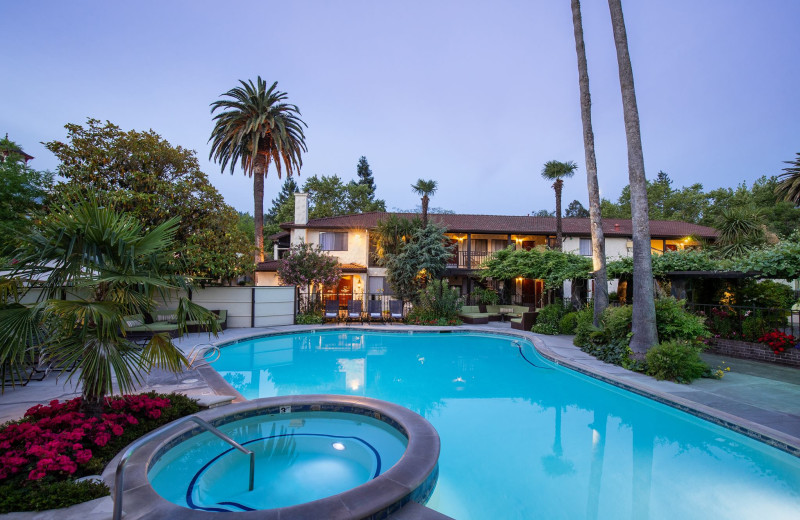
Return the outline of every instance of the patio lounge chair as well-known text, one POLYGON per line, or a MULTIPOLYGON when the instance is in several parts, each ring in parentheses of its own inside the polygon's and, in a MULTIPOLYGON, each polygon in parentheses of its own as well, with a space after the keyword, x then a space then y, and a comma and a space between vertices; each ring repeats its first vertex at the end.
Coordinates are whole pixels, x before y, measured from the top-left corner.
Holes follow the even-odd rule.
POLYGON ((362 300, 352 300, 348 302, 348 307, 347 322, 357 320, 363 322, 362 309, 362 300))
POLYGON ((402 322, 404 317, 403 314, 403 302, 400 300, 390 300, 389 304, 390 310, 389 318, 393 321, 397 321, 402 322))
POLYGON ((327 323, 328 320, 334 320, 338 323, 340 319, 339 314, 339 305, 338 300, 334 299, 330 300, 326 300, 325 304, 324 319, 327 323))
POLYGON ((376 321, 384 322, 384 319, 382 309, 382 302, 379 300, 369 300, 368 303, 368 318, 369 322, 376 321))

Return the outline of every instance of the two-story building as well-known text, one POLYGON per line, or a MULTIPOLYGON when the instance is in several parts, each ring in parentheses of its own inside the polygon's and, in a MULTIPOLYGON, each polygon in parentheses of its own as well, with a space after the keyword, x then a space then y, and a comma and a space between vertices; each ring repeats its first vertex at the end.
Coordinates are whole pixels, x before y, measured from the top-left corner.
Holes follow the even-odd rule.
MULTIPOLYGON (((281 224, 283 231, 275 236, 274 258, 280 258, 283 251, 300 242, 316 244, 340 261, 343 275, 336 293, 348 295, 391 295, 391 289, 386 281, 386 270, 378 265, 371 251, 374 243, 371 234, 379 221, 390 214, 385 212, 374 212, 308 220, 308 194, 296 193, 294 222, 281 224)), ((454 253, 447 271, 448 281, 465 295, 470 294, 475 285, 479 266, 495 252, 512 246, 518 249, 530 249, 540 246, 552 245, 555 241, 556 218, 548 217, 460 214, 432 214, 428 218, 446 228, 446 235, 453 241, 454 253)), ((700 247, 702 240, 714 240, 717 232, 712 228, 684 222, 668 221, 650 221, 651 247, 656 252, 700 247)), ((603 224, 606 241, 606 256, 611 260, 632 255, 632 224, 630 220, 618 219, 604 219, 603 224)), ((590 257, 592 252, 589 218, 564 218, 563 223, 563 250, 590 257)), ((517 279, 510 292, 517 303, 543 305, 544 288, 542 280, 517 279)), ((256 275, 256 285, 278 285, 276 259, 258 264, 256 275)), ((616 281, 609 281, 609 291, 616 291, 616 281)), ((399 214, 412 219, 416 214, 399 214)))

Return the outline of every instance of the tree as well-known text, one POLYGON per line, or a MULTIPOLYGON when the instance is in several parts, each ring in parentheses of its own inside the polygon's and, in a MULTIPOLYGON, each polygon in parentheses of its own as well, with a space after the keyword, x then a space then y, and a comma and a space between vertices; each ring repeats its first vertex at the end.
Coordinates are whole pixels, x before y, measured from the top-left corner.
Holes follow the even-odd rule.
POLYGON ((716 228, 719 234, 713 248, 724 258, 740 257, 755 249, 757 249, 765 243, 766 239, 761 213, 758 209, 751 206, 735 206, 722 211, 716 222, 716 228))
POLYGON ((359 179, 357 184, 364 187, 363 191, 352 189, 355 195, 353 198, 360 197, 361 199, 356 205, 360 208, 365 208, 361 211, 385 211, 385 201, 376 198, 376 187, 371 169, 365 156, 361 156, 357 166, 357 175, 359 179))
POLYGON ((555 181, 552 186, 555 192, 556 207, 555 211, 556 221, 556 238, 555 249, 562 250, 562 237, 563 233, 562 224, 561 199, 563 186, 563 178, 572 177, 577 168, 577 164, 571 161, 563 162, 553 160, 545 163, 541 173, 544 179, 555 181))
MULTIPOLYGON (((572 0, 571 4, 579 79, 580 100, 586 167, 589 210, 585 216, 590 216, 590 228, 592 243, 592 255, 595 285, 593 295, 593 322, 595 326, 599 326, 602 315, 608 304, 608 290, 604 233, 602 226, 602 218, 593 131, 591 119, 591 99, 589 85, 588 70, 582 24, 582 19, 579 0, 572 0)), ((586 211, 581 204, 580 209, 586 211)), ((567 209, 567 217, 571 209, 567 209)))
POLYGON ((634 273, 633 278, 633 298, 632 337, 630 345, 635 358, 642 359, 647 350, 658 343, 652 275, 647 190, 638 111, 634 82, 621 3, 621 0, 608 0, 617 55, 628 151, 629 181, 631 189, 632 211, 634 273))
POLYGON ((281 213, 281 207, 290 199, 294 200, 294 194, 300 191, 298 186, 293 177, 287 176, 277 197, 272 200, 271 206, 265 217, 266 221, 268 221, 277 224, 283 223, 278 221, 279 213, 281 213))
POLYGON ((428 222, 428 212, 429 196, 434 194, 437 190, 437 182, 433 180, 426 181, 422 179, 418 179, 416 183, 411 186, 414 193, 422 196, 421 202, 422 204, 422 223, 423 227, 426 227, 428 222))
POLYGON ((791 202, 796 206, 800 205, 800 151, 794 161, 784 161, 791 166, 783 169, 785 173, 779 175, 780 182, 775 191, 783 200, 791 202))
POLYGON ((300 118, 298 106, 284 102, 289 96, 277 89, 277 81, 267 89, 265 81, 259 76, 256 83, 240 80, 241 85, 221 95, 226 98, 211 103, 211 113, 223 110, 214 117, 215 125, 209 140, 212 144, 209 158, 220 163, 223 173, 229 162, 232 175, 237 161, 245 174, 254 179, 255 262, 263 261, 264 193, 264 181, 271 163, 275 165, 279 179, 284 166, 288 177, 299 171, 302 165, 301 152, 307 152, 303 130, 307 126, 300 118))
POLYGON ((378 220, 375 231, 370 235, 374 237, 375 259, 378 264, 385 267, 385 259, 392 255, 398 255, 414 234, 417 229, 421 228, 421 221, 417 218, 412 220, 400 217, 395 214, 390 214, 384 219, 378 220))
POLYGON ((590 215, 589 211, 577 200, 573 200, 567 207, 564 214, 564 218, 588 218, 590 215))
POLYGON ((550 218, 555 217, 555 212, 553 211, 549 211, 545 209, 541 209, 535 211, 531 213, 531 216, 536 217, 546 217, 550 218))
POLYGON ((299 287, 312 287, 316 285, 336 285, 341 277, 341 269, 337 259, 323 252, 318 245, 307 244, 302 242, 289 249, 280 261, 277 269, 277 273, 282 285, 295 285, 299 287))
POLYGON ((52 184, 53 173, 38 171, 28 167, 20 154, 15 151, 20 148, 6 137, 0 140, 0 150, 9 151, 8 156, 0 155, 0 204, 0 258, 9 253, 16 245, 18 238, 26 234, 32 222, 32 218, 35 212, 40 209, 52 184))
MULTIPOLYGON (((146 229, 137 218, 105 207, 91 196, 78 203, 62 202, 27 236, 15 254, 15 262, 9 276, 24 280, 41 279, 41 295, 35 305, 28 307, 11 307, 0 311, 0 362, 13 368, 24 360, 32 345, 38 345, 42 358, 62 368, 77 363, 77 370, 69 377, 77 377, 81 385, 87 413, 101 413, 103 396, 113 392, 112 382, 116 380, 120 393, 129 393, 142 381, 141 376, 154 367, 160 367, 177 373, 188 361, 165 333, 155 334, 142 349, 126 338, 127 316, 147 313, 155 308, 155 297, 190 287, 186 279, 169 274, 176 257, 172 248, 177 230, 177 218, 146 229), (62 293, 68 293, 69 299, 62 299, 62 293)), ((176 318, 181 333, 185 332, 187 320, 200 320, 217 332, 218 324, 210 312, 185 298, 180 298, 176 318)))
POLYGON ((452 257, 452 248, 445 234, 445 230, 433 223, 429 223, 425 226, 417 228, 409 239, 396 254, 385 254, 382 258, 382 262, 386 267, 387 280, 397 296, 404 301, 415 301, 419 293, 427 284, 429 280, 441 278, 445 273, 448 260, 452 257))
POLYGON ((52 207, 62 198, 75 202, 83 200, 90 194, 103 204, 137 218, 145 228, 152 228, 173 217, 180 217, 175 238, 182 260, 182 274, 211 279, 232 279, 252 270, 252 264, 248 259, 252 251, 246 234, 239 229, 237 212, 225 203, 220 193, 210 184, 206 175, 201 171, 194 152, 171 144, 154 132, 124 131, 110 122, 103 124, 97 119, 88 119, 86 125, 66 124, 67 140, 44 143, 59 161, 57 172, 65 181, 56 185, 48 205, 52 207))

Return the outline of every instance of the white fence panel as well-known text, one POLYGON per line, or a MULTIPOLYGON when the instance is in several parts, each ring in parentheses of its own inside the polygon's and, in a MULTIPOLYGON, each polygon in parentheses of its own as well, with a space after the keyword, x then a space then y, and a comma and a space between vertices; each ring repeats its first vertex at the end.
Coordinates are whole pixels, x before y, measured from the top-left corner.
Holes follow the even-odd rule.
MULTIPOLYGON (((211 310, 226 310, 228 315, 228 328, 242 328, 287 325, 293 324, 295 317, 295 296, 296 292, 294 287, 272 286, 268 287, 212 287, 193 290, 192 301, 211 310)), ((164 298, 157 298, 158 309, 176 309, 180 295, 185 297, 185 293, 172 292, 164 298)), ((28 292, 20 303, 26 304, 34 304, 40 291, 35 289, 28 292)), ((76 299, 67 290, 67 299, 76 299)))

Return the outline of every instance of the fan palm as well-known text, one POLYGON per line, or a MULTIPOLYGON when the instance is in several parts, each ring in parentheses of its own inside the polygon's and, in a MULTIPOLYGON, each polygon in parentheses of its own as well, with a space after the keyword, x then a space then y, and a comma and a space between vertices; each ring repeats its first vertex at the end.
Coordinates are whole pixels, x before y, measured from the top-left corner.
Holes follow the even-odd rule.
POLYGON ((411 186, 413 191, 417 194, 422 196, 421 202, 422 204, 422 226, 423 228, 427 226, 427 219, 429 200, 429 195, 433 195, 437 190, 437 182, 433 180, 426 181, 422 179, 418 179, 416 183, 411 186))
POLYGON ((617 55, 625 127, 628 152, 629 178, 633 234, 633 305, 631 349, 635 358, 642 359, 647 350, 658 343, 653 286, 647 189, 641 138, 640 124, 632 68, 628 46, 626 29, 620 0, 608 0, 617 55))
MULTIPOLYGON (((187 360, 166 334, 155 334, 142 348, 126 338, 126 316, 146 313, 154 309, 156 296, 166 297, 170 291, 188 288, 188 281, 171 273, 177 258, 171 247, 177 228, 177 218, 145 231, 137 219, 100 206, 91 198, 76 204, 66 204, 46 217, 38 228, 22 239, 23 243, 16 253, 10 276, 31 285, 38 280, 41 292, 37 302, 29 307, 13 305, 0 310, 0 363, 4 369, 14 370, 33 357, 32 352, 56 367, 77 366, 75 373, 81 384, 86 411, 99 414, 104 396, 113 392, 112 381, 115 377, 120 393, 131 392, 141 381, 142 374, 157 366, 178 373, 187 360)), ((178 304, 177 321, 182 333, 186 331, 186 320, 201 320, 216 333, 218 325, 210 312, 182 297, 178 304)))
POLYGON ((221 95, 225 98, 211 103, 211 114, 218 110, 224 110, 214 116, 215 126, 209 140, 212 144, 209 158, 220 163, 222 172, 229 164, 231 175, 238 162, 244 173, 254 179, 255 262, 263 261, 264 183, 270 163, 274 163, 279 179, 284 166, 289 177, 302 166, 301 152, 306 152, 303 129, 306 125, 300 118, 300 112, 297 106, 286 102, 287 94, 277 90, 277 81, 268 88, 265 81, 259 76, 256 83, 240 80, 241 85, 221 95))
POLYGON ((780 196, 785 200, 800 206, 800 153, 797 153, 797 158, 793 161, 784 161, 791 166, 783 169, 785 173, 779 175, 780 182, 776 188, 776 194, 780 196))
POLYGON ((572 161, 562 162, 553 160, 545 163, 541 173, 544 178, 555 181, 552 186, 555 192, 556 208, 556 242, 555 247, 558 251, 562 249, 562 219, 561 204, 563 185, 563 178, 572 177, 577 169, 577 164, 572 161))

